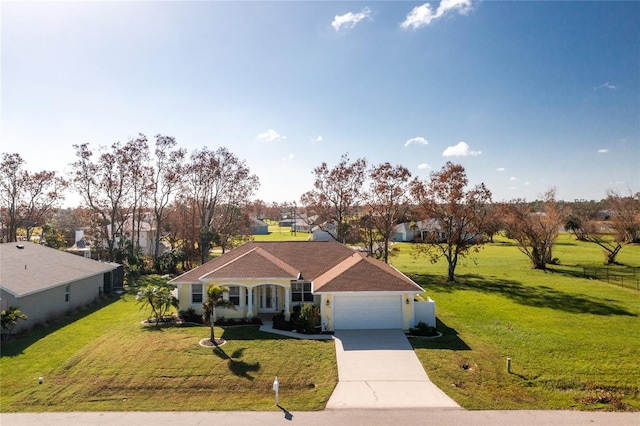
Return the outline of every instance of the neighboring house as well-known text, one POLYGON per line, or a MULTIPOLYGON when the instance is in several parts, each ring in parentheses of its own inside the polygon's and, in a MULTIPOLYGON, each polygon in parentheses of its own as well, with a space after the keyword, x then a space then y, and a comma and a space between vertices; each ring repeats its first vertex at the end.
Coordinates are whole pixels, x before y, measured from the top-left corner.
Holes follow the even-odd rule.
POLYGON ((180 309, 193 308, 202 313, 202 304, 206 298, 206 288, 211 285, 226 286, 230 289, 223 297, 236 305, 236 310, 220 308, 217 316, 228 318, 250 318, 260 314, 272 314, 283 312, 288 320, 295 304, 312 303, 320 307, 323 330, 350 329, 408 329, 414 325, 414 295, 424 291, 420 286, 391 266, 337 242, 249 242, 170 281, 177 289, 180 309))
POLYGON ((13 331, 16 332, 92 302, 104 293, 108 293, 118 288, 122 288, 122 267, 118 264, 101 262, 44 246, 28 242, 0 244, 0 304, 2 309, 6 309, 10 306, 18 307, 29 318, 24 321, 19 321, 13 331))
POLYGON ((67 251, 74 254, 79 255, 86 258, 91 258, 91 249, 90 245, 86 240, 84 236, 84 229, 78 227, 75 231, 75 240, 74 245, 66 250, 67 251))
POLYGON ((295 213, 295 214, 283 216, 279 221, 279 226, 282 227, 291 227, 295 224, 297 223, 301 224, 306 223, 307 218, 306 214, 299 213, 295 213))
POLYGON ((312 232, 312 241, 335 241, 337 237, 336 223, 323 223, 322 227, 318 226, 313 227, 312 232))
MULTIPOLYGON (((146 214, 138 221, 134 221, 132 217, 128 218, 124 225, 123 230, 127 239, 132 241, 133 229, 137 234, 139 231, 139 246, 140 250, 144 256, 153 256, 155 251, 155 236, 158 231, 154 220, 150 214, 146 214)), ((161 239, 160 241, 158 253, 159 256, 170 250, 170 245, 161 239)))
POLYGON ((392 239, 396 242, 409 242, 414 241, 418 237, 420 237, 420 231, 416 222, 404 222, 395 226, 393 230, 393 235, 392 239))
POLYGON ((310 233, 312 230, 312 225, 307 222, 306 220, 302 219, 297 219, 291 226, 291 231, 296 232, 301 232, 310 233))
POLYGON ((442 232, 439 224, 436 220, 430 219, 413 222, 404 222, 395 226, 392 239, 396 242, 411 242, 417 240, 433 239, 436 241, 446 241, 446 234, 442 232))
POLYGON ((253 235, 265 235, 269 234, 268 226, 269 225, 262 220, 251 216, 250 221, 251 219, 250 234, 253 235))
MULTIPOLYGON (((129 241, 133 242, 133 236, 135 233, 137 239, 136 243, 139 244, 139 249, 143 256, 153 256, 155 251, 155 237, 158 230, 155 221, 150 213, 146 213, 134 220, 133 216, 129 215, 122 225, 122 227, 115 239, 118 243, 123 236, 125 241, 129 241)), ((159 256, 172 249, 170 244, 161 238, 158 253, 159 256)), ((102 246, 106 248, 106 241, 103 241, 102 246)), ((107 231, 111 234, 111 229, 107 227, 107 231)))

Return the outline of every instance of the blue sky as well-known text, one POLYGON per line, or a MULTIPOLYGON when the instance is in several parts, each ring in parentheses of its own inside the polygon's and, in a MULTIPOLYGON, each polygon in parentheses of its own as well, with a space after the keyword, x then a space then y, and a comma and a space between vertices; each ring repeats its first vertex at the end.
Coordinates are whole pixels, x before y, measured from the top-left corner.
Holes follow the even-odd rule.
POLYGON ((445 0, 441 2, 315 2, 297 1, 215 2, 2 2, 1 7, 1 152, 20 152, 30 170, 65 170, 75 159, 72 145, 88 142, 94 147, 125 141, 141 132, 150 137, 159 133, 173 136, 187 150, 225 146, 241 158, 262 181, 257 196, 266 201, 298 200, 302 193, 312 188, 312 169, 323 161, 336 165, 342 153, 365 158, 371 163, 401 164, 421 179, 450 161, 464 165, 471 184, 485 182, 497 201, 517 198, 536 199, 554 185, 560 199, 602 199, 609 188, 623 193, 640 190, 640 2, 551 2, 445 0))

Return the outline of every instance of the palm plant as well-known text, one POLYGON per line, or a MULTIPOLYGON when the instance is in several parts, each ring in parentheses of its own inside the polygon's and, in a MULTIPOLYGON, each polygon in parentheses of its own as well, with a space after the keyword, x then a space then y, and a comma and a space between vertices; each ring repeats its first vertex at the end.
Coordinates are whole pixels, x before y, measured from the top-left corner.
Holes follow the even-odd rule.
POLYGON ((12 329, 20 319, 25 320, 27 319, 27 315, 22 313, 18 307, 10 306, 6 310, 2 310, 1 315, 1 319, 0 324, 3 331, 6 331, 6 338, 8 338, 10 334, 12 329))
POLYGON ((162 321, 165 315, 171 307, 178 307, 178 301, 175 296, 171 293, 173 287, 165 285, 158 285, 150 284, 141 288, 136 295, 136 300, 141 303, 143 309, 149 307, 157 325, 162 321))
POLYGON ((203 319, 210 322, 210 339, 211 343, 217 346, 217 343, 214 336, 214 324, 217 319, 216 308, 227 308, 236 309, 235 305, 231 302, 223 298, 224 293, 229 291, 228 287, 212 285, 208 287, 206 293, 207 297, 206 301, 203 305, 204 310, 203 319))

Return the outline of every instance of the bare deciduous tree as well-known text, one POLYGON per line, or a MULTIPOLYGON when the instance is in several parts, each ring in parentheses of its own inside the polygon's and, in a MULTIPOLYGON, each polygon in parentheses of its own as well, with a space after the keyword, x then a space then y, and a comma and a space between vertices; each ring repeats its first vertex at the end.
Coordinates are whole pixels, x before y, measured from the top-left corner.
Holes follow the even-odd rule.
POLYGON ((141 229, 148 209, 148 202, 154 173, 153 168, 149 165, 150 159, 148 141, 145 135, 141 134, 136 138, 130 140, 123 146, 124 154, 127 160, 130 190, 130 214, 126 221, 130 228, 125 230, 125 235, 130 236, 129 253, 132 256, 137 255, 141 249, 140 244, 141 229))
POLYGON ((325 231, 330 231, 335 222, 336 233, 328 232, 338 241, 345 243, 351 230, 351 223, 356 220, 356 210, 362 199, 362 186, 365 180, 367 163, 365 159, 359 158, 351 162, 347 154, 343 154, 337 165, 330 169, 325 162, 312 170, 315 176, 314 189, 302 195, 301 202, 307 209, 310 215, 318 215, 318 226, 325 231))
POLYGON ((411 174, 408 169, 400 165, 394 166, 388 163, 383 163, 372 168, 370 172, 371 183, 366 196, 367 203, 371 213, 371 219, 381 238, 383 247, 382 254, 382 260, 388 264, 390 240, 395 227, 401 219, 405 217, 409 209, 409 201, 407 187, 411 174))
POLYGON ((192 153, 190 163, 186 169, 184 191, 195 207, 199 218, 199 238, 198 243, 202 264, 207 261, 210 248, 212 243, 220 240, 220 229, 221 207, 225 205, 234 205, 239 199, 248 200, 259 186, 258 176, 251 174, 245 163, 224 147, 212 151, 205 147, 192 153))
POLYGON ((424 238, 424 245, 418 246, 430 256, 432 262, 437 262, 442 256, 448 261, 448 281, 452 283, 455 279, 455 270, 459 259, 464 257, 475 247, 485 231, 489 216, 488 206, 491 201, 491 192, 482 184, 467 190, 468 181, 464 167, 460 165, 447 162, 440 171, 431 173, 430 180, 426 182, 414 180, 411 186, 411 192, 414 199, 422 216, 433 223, 436 229, 434 233, 427 234, 424 238))
POLYGON ((113 143, 109 149, 102 147, 98 157, 95 162, 88 143, 79 145, 75 145, 77 161, 72 164, 71 181, 75 190, 82 198, 85 204, 99 217, 100 225, 100 232, 96 236, 98 244, 106 243, 106 258, 110 261, 121 261, 120 256, 122 251, 124 224, 129 212, 130 204, 131 181, 129 159, 120 143, 113 143))
POLYGON ((508 237, 516 240, 519 249, 531 260, 533 268, 545 270, 547 264, 552 261, 552 250, 560 229, 566 218, 565 209, 555 200, 555 188, 551 188, 544 196, 538 211, 533 211, 530 204, 522 200, 517 200, 502 206, 503 210, 504 222, 508 237))
POLYGON ((632 195, 623 196, 611 190, 608 191, 605 203, 609 211, 610 217, 611 227, 617 240, 630 243, 633 242, 635 243, 640 242, 640 191, 632 195))
POLYGON ((154 172, 151 189, 152 206, 156 231, 153 236, 153 242, 154 246, 153 253, 154 260, 157 262, 163 226, 169 212, 168 206, 180 186, 182 180, 183 166, 186 155, 186 148, 175 149, 177 144, 175 138, 158 134, 155 138, 155 161, 154 172))
POLYGON ((17 241, 17 228, 24 228, 26 232, 26 240, 30 239, 32 229, 36 226, 44 226, 47 216, 55 209, 64 198, 64 190, 68 184, 65 180, 58 176, 52 171, 43 171, 32 173, 24 170, 25 160, 17 153, 11 154, 3 153, 0 168, 0 198, 2 205, 0 220, 5 224, 7 232, 3 239, 9 242, 17 241))
POLYGON ((595 243, 604 250, 605 264, 615 264, 617 256, 625 243, 637 242, 640 238, 640 192, 634 195, 622 196, 613 191, 608 191, 604 205, 608 220, 602 220, 595 214, 575 216, 571 223, 574 233, 580 236, 581 240, 595 243))

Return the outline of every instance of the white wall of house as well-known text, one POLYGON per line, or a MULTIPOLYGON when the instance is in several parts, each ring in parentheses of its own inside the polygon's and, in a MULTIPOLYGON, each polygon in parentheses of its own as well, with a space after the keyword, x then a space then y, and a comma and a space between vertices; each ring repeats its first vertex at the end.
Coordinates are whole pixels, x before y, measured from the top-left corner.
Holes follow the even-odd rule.
POLYGON ((430 298, 426 301, 414 301, 415 324, 422 322, 432 327, 436 327, 436 309, 435 302, 430 298))

